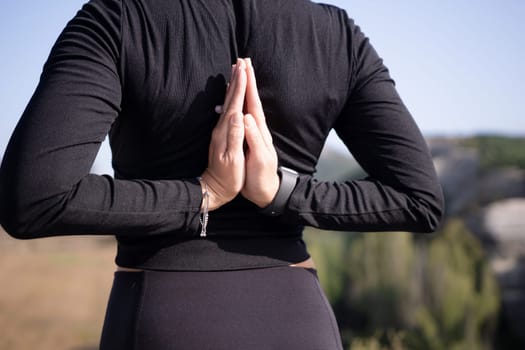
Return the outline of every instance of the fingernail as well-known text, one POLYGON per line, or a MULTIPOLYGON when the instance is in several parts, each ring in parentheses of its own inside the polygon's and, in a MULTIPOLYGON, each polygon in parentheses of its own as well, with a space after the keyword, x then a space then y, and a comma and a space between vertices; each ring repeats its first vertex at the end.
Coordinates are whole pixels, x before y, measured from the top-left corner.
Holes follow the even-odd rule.
POLYGON ((246 58, 246 60, 248 64, 249 67, 253 67, 252 64, 251 58, 247 57, 249 58, 246 58))

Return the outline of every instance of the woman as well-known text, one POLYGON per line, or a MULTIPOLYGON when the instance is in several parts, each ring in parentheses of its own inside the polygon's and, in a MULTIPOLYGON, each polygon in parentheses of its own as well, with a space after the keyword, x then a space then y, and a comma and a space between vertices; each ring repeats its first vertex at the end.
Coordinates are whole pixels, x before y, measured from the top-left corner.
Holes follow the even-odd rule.
POLYGON ((67 26, 52 49, 38 86, 11 139, 0 170, 1 224, 15 238, 34 238, 55 235, 110 234, 118 237, 117 271, 110 298, 101 343, 103 349, 342 349, 335 321, 319 285, 301 235, 304 225, 335 230, 406 230, 431 233, 438 225, 443 209, 443 198, 424 139, 396 92, 387 70, 361 30, 338 8, 302 0, 246 0, 200 1, 90 0, 67 26), (370 177, 358 181, 322 182, 313 178, 318 157, 330 130, 334 129, 370 177), (102 140, 109 132, 115 178, 88 174, 102 140), (226 76, 230 81, 226 92, 226 76))

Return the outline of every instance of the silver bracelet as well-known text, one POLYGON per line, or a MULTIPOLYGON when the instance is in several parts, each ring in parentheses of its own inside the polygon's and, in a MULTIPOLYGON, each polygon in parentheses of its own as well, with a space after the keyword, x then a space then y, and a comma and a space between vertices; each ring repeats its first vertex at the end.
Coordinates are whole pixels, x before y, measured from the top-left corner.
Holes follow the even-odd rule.
POLYGON ((208 223, 209 215, 209 197, 208 186, 206 182, 200 177, 197 179, 202 183, 204 184, 204 188, 205 188, 203 195, 204 207, 202 210, 201 215, 199 219, 201 226, 201 230, 200 237, 206 237, 207 235, 207 231, 206 233, 208 223))

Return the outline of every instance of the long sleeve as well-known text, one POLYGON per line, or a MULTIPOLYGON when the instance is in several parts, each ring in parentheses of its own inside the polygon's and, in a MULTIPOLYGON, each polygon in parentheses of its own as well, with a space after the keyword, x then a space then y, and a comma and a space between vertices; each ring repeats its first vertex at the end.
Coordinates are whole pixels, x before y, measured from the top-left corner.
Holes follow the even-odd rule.
MULTIPOLYGON (((13 236, 23 238, 76 234, 108 234, 139 241, 162 235, 174 239, 198 236, 202 189, 195 179, 206 167, 210 135, 217 117, 213 107, 221 103, 231 62, 239 55, 252 57, 257 73, 261 96, 281 164, 312 175, 326 135, 333 128, 370 177, 357 181, 323 182, 305 174, 300 177, 282 217, 286 227, 308 225, 327 229, 359 231, 388 230, 433 231, 443 213, 443 198, 425 141, 398 95, 386 68, 366 38, 340 9, 301 0, 249 1, 235 2, 90 0, 66 27, 54 46, 46 63, 38 86, 11 138, 0 169, 0 224, 13 236), (109 132, 117 178, 88 174, 100 145, 109 132)), ((213 213, 210 226, 254 235, 274 233, 283 226, 280 220, 268 220, 241 198, 213 213)))
POLYGON ((0 223, 8 233, 19 238, 33 238, 45 236, 73 234, 113 234, 134 236, 167 233, 172 231, 197 232, 199 225, 199 210, 202 197, 199 183, 195 180, 116 180, 111 177, 88 174, 101 144, 119 115, 122 95, 120 70, 121 28, 121 2, 116 0, 92 0, 70 21, 56 42, 46 63, 38 86, 11 138, 0 169, 0 223))
POLYGON ((338 183, 318 181, 309 176, 301 176, 288 204, 286 219, 302 224, 326 229, 358 231, 379 231, 402 230, 418 232, 430 232, 435 230, 441 219, 444 204, 442 194, 426 143, 413 119, 398 95, 388 71, 374 49, 358 27, 349 20, 350 66, 351 73, 349 93, 347 102, 334 127, 338 135, 369 176, 365 179, 338 183))

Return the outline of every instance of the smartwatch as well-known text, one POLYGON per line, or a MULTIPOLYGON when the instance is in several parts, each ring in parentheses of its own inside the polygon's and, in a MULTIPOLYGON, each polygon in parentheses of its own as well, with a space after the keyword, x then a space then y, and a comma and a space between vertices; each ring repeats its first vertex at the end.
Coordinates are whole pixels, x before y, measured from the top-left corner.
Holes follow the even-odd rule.
POLYGON ((297 180, 299 176, 298 172, 288 168, 279 165, 277 171, 280 178, 280 185, 278 190, 274 198, 270 204, 264 208, 260 209, 260 213, 265 215, 272 216, 278 216, 282 214, 285 208, 291 194, 297 184, 297 180))

